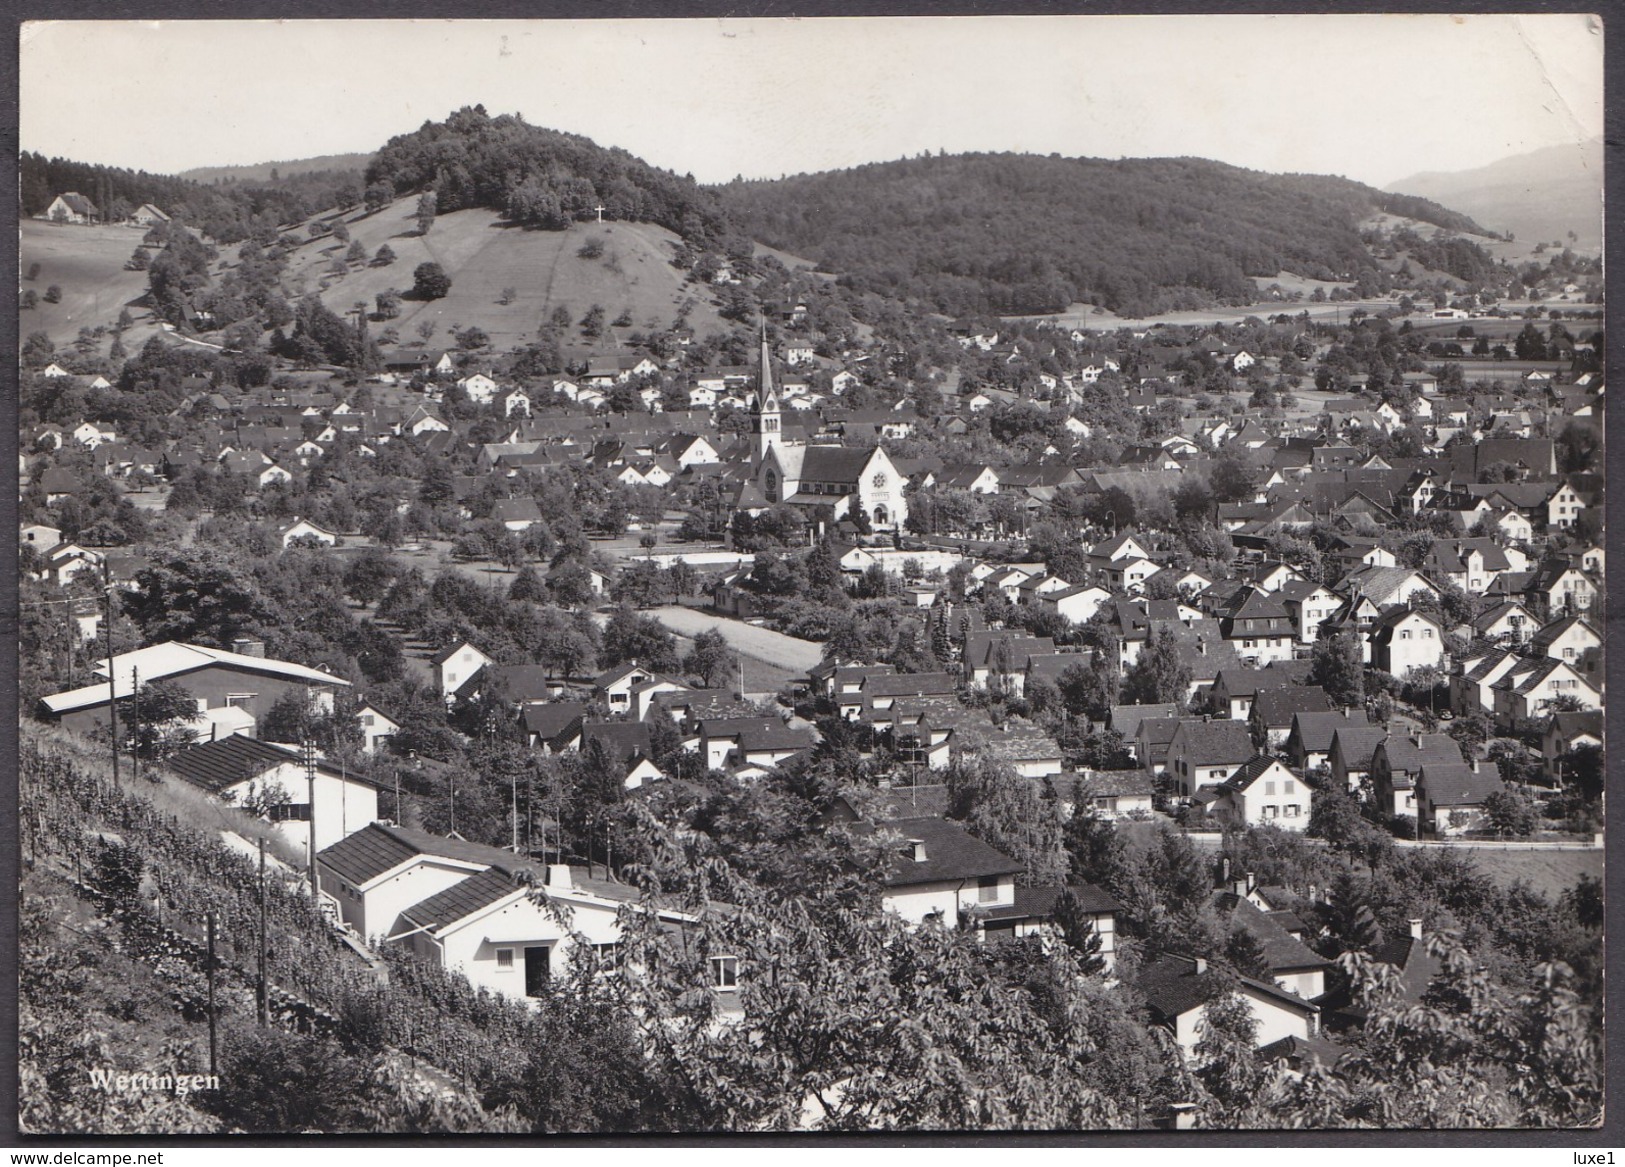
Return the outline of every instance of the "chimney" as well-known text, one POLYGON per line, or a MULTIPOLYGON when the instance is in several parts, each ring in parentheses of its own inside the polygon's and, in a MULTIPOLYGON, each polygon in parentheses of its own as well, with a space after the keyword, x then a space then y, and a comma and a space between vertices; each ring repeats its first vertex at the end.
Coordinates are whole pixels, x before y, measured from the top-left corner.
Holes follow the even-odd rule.
POLYGON ((1206 959, 1201 957, 1196 957, 1193 962, 1195 967, 1193 972, 1199 976, 1206 973, 1208 965, 1206 959))
POLYGON ((1421 940, 1423 936, 1423 920, 1414 918, 1408 921, 1410 934, 1413 939, 1421 940))
POLYGON ((546 871, 546 885, 550 888, 563 891, 567 891, 573 889, 573 881, 570 865, 562 864, 548 864, 546 871))
POLYGON ((919 839, 910 839, 908 841, 912 858, 914 862, 919 863, 925 862, 927 858, 924 840, 919 839))
POLYGON ((1256 885, 1255 873, 1250 871, 1245 873, 1245 880, 1246 890, 1250 892, 1256 885))
POLYGON ((1233 882, 1233 892, 1239 897, 1244 897, 1250 889, 1248 879, 1240 879, 1233 882))
POLYGON ((1171 1125, 1174 1131, 1183 1131, 1195 1129, 1196 1121, 1196 1108, 1194 1103, 1186 1102, 1181 1102, 1170 1105, 1171 1125))
POLYGON ((1228 883, 1230 880, 1230 871, 1231 861, 1229 855, 1225 855, 1221 857, 1220 869, 1221 871, 1221 883, 1228 883))
POLYGON ((240 637, 233 640, 232 645, 232 651, 240 655, 263 659, 265 655, 265 647, 263 641, 245 637, 240 637))

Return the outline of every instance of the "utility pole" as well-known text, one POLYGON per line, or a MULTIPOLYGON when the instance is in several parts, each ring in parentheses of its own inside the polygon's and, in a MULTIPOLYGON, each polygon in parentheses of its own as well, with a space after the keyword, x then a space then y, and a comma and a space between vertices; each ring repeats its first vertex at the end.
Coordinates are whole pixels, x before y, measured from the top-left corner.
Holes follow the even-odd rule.
POLYGON ((139 699, 139 682, 138 669, 132 665, 132 699, 133 705, 132 722, 132 782, 134 783, 140 778, 140 758, 139 753, 141 730, 139 699))
POLYGON ((267 970, 268 958, 267 935, 267 900, 265 840, 262 836, 258 841, 259 863, 259 939, 258 962, 257 1003, 259 1025, 268 1027, 268 993, 267 970))
POLYGON ((307 781, 308 811, 308 868, 312 909, 318 922, 320 918, 319 887, 317 875, 315 791, 316 765, 314 741, 307 735, 303 743, 304 759, 307 781))
POLYGON ((116 682, 112 635, 112 588, 109 572, 104 561, 103 569, 104 625, 108 657, 109 706, 113 780, 116 787, 120 785, 120 774, 118 750, 118 724, 116 704, 116 682))
POLYGON ((215 990, 216 984, 216 916, 212 908, 207 915, 207 943, 208 947, 207 968, 207 991, 209 1022, 209 1072, 212 1078, 218 1073, 217 1050, 217 1016, 215 990))

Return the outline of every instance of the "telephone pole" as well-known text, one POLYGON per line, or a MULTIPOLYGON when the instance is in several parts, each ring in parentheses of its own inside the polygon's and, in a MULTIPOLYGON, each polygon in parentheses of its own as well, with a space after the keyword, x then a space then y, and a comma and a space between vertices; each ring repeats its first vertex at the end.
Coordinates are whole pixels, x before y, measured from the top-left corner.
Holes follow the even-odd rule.
POLYGON ((112 751, 112 769, 115 787, 120 785, 120 774, 118 744, 118 724, 116 702, 116 685, 112 633, 112 586, 109 572, 104 561, 103 570, 104 626, 108 657, 110 736, 112 751))
POLYGON ((316 767, 315 746, 313 740, 307 735, 303 741, 304 762, 307 780, 308 813, 308 869, 312 910, 319 922, 320 915, 319 888, 317 874, 316 847, 316 814, 315 807, 316 767))
POLYGON ((132 719, 132 783, 140 778, 140 758, 139 754, 141 731, 139 700, 139 684, 138 669, 132 665, 132 700, 133 704, 132 719))
POLYGON ((217 1016, 215 991, 216 983, 216 913, 211 909, 207 915, 207 943, 208 947, 207 968, 207 992, 209 1023, 209 1072, 212 1077, 218 1074, 217 1051, 217 1016))
POLYGON ((258 895, 259 899, 259 929, 257 1007, 259 1024, 263 1027, 268 1026, 268 992, 267 969, 268 958, 267 935, 267 902, 265 841, 263 837, 258 840, 259 873, 258 895))

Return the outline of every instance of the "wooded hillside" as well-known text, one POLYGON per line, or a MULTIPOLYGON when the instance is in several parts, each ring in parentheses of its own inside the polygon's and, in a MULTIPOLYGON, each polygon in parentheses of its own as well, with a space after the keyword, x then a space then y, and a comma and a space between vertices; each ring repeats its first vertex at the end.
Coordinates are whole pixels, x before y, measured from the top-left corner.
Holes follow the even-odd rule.
POLYGON ((1130 315, 1252 299, 1251 277, 1272 277, 1283 269, 1319 279, 1350 279, 1375 264, 1357 228, 1371 211, 1387 210, 1456 231, 1477 230, 1470 220, 1424 200, 1389 194, 1342 179, 1308 175, 1271 176, 1201 159, 1074 159, 1008 154, 973 154, 919 158, 774 181, 736 182, 718 189, 725 212, 741 230, 766 244, 807 255, 866 290, 919 299, 946 313, 1030 313, 1058 311, 1075 301, 1092 302, 1130 315))

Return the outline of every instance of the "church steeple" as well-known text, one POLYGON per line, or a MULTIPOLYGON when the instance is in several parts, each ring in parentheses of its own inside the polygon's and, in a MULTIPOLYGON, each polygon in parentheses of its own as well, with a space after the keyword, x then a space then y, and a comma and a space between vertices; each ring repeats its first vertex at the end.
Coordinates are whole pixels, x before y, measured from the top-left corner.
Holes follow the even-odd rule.
POLYGON ((757 393, 752 405, 751 416, 755 447, 755 462, 759 466, 772 448, 780 445, 782 441, 780 407, 772 376, 771 357, 765 326, 765 316, 761 323, 760 368, 757 393))

